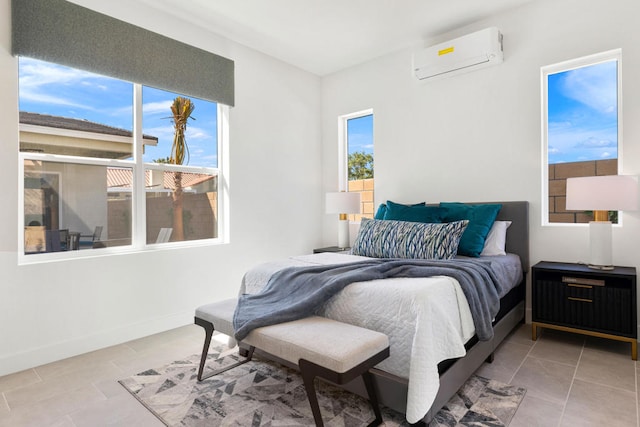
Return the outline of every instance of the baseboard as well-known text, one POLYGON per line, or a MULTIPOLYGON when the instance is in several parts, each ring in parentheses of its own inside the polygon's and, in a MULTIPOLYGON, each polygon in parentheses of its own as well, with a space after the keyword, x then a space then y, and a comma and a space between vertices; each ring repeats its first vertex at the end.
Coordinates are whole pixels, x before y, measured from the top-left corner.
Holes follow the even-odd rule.
POLYGON ((122 326, 112 329, 100 331, 99 333, 63 341, 53 344, 39 347, 5 356, 0 357, 0 376, 6 375, 88 352, 123 343, 146 336, 183 326, 193 323, 193 311, 177 313, 122 326))

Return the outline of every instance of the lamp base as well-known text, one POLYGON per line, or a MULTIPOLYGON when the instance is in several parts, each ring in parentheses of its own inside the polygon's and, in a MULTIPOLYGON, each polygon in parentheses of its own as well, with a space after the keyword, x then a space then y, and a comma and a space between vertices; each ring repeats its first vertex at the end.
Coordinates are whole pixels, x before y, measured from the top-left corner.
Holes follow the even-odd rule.
POLYGON ((347 218, 339 220, 338 229, 338 242, 337 246, 341 249, 345 249, 349 247, 350 240, 349 237, 349 222, 347 218))
POLYGON ((605 270, 609 270, 613 269, 612 254, 612 224, 608 221, 589 221, 590 245, 590 252, 589 267, 594 269, 605 270))

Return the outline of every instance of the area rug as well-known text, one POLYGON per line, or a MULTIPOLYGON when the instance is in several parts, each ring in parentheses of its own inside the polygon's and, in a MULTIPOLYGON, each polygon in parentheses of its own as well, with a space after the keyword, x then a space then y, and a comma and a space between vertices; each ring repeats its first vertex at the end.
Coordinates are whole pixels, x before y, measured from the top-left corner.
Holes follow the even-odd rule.
MULTIPOLYGON (((147 370, 119 382, 166 426, 212 427, 217 426, 265 427, 270 426, 315 426, 306 395, 302 379, 297 372, 277 364, 257 358, 250 362, 201 382, 196 379, 200 355, 194 355, 160 368, 147 370)), ((511 386, 473 375, 462 388, 436 416, 429 427, 482 426, 500 427, 508 425, 524 396, 525 389, 511 386)), ((325 426, 355 427, 366 426, 374 417, 367 400, 320 381, 316 381, 316 388, 325 426)), ((206 369, 216 369, 238 360, 237 350, 220 347, 210 350, 206 369)), ((384 426, 409 426, 403 415, 387 408, 383 408, 384 426)))

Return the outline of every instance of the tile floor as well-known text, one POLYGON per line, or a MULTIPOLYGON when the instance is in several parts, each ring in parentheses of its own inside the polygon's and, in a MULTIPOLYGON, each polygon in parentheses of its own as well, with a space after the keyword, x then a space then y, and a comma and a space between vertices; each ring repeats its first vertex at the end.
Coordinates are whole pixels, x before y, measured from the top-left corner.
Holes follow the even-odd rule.
MULTIPOLYGON (((635 361, 630 360, 630 344, 553 331, 545 330, 536 342, 531 341, 530 325, 521 325, 499 348, 493 363, 484 365, 477 371, 480 375, 527 388, 527 393, 510 427, 555 426, 638 426, 638 374, 635 361)), ((5 376, 0 378, 0 425, 9 427, 36 426, 78 427, 83 426, 161 426, 163 425, 115 381, 149 368, 161 366, 175 359, 200 352, 204 334, 200 326, 190 325, 119 345, 5 376)))

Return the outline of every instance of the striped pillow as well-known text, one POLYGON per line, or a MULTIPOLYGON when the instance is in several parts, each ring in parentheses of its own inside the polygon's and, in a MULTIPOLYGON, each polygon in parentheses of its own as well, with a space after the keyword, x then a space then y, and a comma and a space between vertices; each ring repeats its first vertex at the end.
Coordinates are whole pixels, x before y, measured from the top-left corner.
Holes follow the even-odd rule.
POLYGON ((448 223, 423 223, 389 220, 379 220, 363 218, 361 222, 360 228, 351 252, 356 255, 379 258, 441 259, 451 259, 456 255, 460 238, 468 223, 467 219, 448 223))

